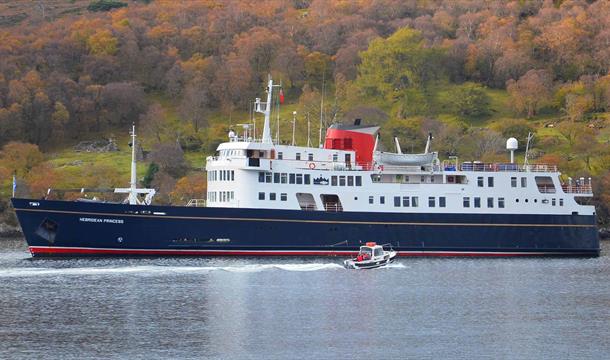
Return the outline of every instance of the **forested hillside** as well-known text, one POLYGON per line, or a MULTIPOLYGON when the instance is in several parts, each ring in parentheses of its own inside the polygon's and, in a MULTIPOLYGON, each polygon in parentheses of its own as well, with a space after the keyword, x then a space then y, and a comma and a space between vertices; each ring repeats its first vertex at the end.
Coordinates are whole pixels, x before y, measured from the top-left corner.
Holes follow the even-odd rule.
POLYGON ((443 159, 456 154, 461 159, 506 160, 505 139, 515 135, 524 149, 527 132, 535 133, 530 161, 558 164, 566 175, 593 177, 600 220, 607 222, 610 199, 610 1, 369 0, 215 1, 42 0, 0 4, 0 168, 3 199, 10 194, 12 173, 16 173, 21 194, 42 197, 48 188, 124 186, 128 179, 129 150, 126 136, 133 121, 141 131, 146 158, 139 170, 144 183, 161 191, 157 201, 179 203, 205 193, 205 176, 200 170, 204 160, 225 137, 230 126, 250 121, 251 100, 263 94, 267 73, 282 84, 286 100, 279 118, 282 141, 291 138, 292 111, 297 111, 298 142, 304 144, 307 134, 306 118, 310 117, 316 143, 321 114, 324 127, 335 121, 350 121, 357 117, 382 125, 382 139, 388 146, 393 135, 399 136, 406 149, 421 150, 429 130, 435 135, 434 146, 443 159), (80 141, 115 137, 120 151, 103 154, 75 152, 72 147, 80 141))

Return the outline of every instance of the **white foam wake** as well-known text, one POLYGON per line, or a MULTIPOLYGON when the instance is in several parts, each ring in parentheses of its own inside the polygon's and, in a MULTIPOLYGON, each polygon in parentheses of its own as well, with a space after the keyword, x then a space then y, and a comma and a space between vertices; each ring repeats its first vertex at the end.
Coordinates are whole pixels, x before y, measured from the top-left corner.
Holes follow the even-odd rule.
POLYGON ((133 273, 152 274, 175 273, 203 273, 217 271, 223 271, 237 273, 250 273, 273 270, 294 271, 314 271, 338 269, 343 269, 342 265, 335 263, 313 263, 309 264, 258 264, 235 266, 209 266, 205 267, 187 266, 137 266, 113 267, 43 268, 13 268, 0 270, 0 278, 5 277, 59 276, 75 276, 98 275, 131 274, 133 273))

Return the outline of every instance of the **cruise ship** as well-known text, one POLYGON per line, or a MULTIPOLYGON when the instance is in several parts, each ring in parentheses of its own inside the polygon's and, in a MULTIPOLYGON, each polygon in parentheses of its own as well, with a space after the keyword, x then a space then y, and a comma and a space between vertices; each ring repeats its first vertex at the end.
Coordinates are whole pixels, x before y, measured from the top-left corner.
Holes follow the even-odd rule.
MULTIPOLYGON (((461 162, 456 158, 443 161, 431 149, 431 135, 423 154, 403 154, 397 140, 395 152, 379 151, 377 126, 364 125, 359 119, 350 124, 335 124, 328 128, 323 143, 318 148, 280 144, 272 140, 270 123, 273 93, 278 87, 269 78, 265 101, 256 98, 256 111, 264 115, 264 127, 260 138, 246 126, 243 133, 230 132, 228 141, 219 145, 216 154, 206 160, 207 193, 183 206, 159 206, 151 204, 155 190, 137 188, 135 156, 132 162, 130 187, 114 190, 128 195, 123 203, 12 198, 13 204, 32 256, 209 256, 224 255, 247 256, 353 256, 364 243, 372 241, 389 245, 402 256, 598 256, 600 251, 594 206, 588 205, 592 196, 591 179, 562 179, 555 165, 515 163, 512 154, 517 147, 516 139, 508 139, 507 148, 511 153, 511 162, 490 164, 475 161, 461 162)), ((135 128, 132 134, 135 143, 135 128)))

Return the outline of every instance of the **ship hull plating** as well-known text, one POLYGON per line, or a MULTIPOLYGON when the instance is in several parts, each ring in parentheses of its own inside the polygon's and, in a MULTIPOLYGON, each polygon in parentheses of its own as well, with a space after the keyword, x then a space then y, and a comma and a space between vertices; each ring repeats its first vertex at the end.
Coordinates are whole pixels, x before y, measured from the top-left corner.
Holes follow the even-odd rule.
POLYGON ((391 245, 402 256, 597 256, 600 248, 594 216, 572 215, 447 214, 417 213, 331 212, 259 209, 175 207, 171 206, 144 206, 120 204, 14 199, 13 203, 32 256, 208 256, 221 255, 254 256, 273 255, 320 256, 325 255, 350 256, 356 253, 361 245, 369 241, 391 245))

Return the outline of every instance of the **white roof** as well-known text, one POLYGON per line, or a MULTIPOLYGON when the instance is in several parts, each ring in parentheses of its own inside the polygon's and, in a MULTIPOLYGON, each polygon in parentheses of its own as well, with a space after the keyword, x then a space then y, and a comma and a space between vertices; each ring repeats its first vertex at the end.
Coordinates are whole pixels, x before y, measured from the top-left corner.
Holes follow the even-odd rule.
POLYGON ((254 142, 242 142, 236 141, 234 142, 227 142, 219 144, 216 150, 218 151, 223 150, 270 150, 276 148, 272 143, 254 142))

